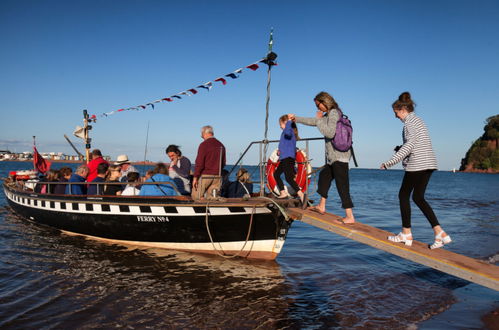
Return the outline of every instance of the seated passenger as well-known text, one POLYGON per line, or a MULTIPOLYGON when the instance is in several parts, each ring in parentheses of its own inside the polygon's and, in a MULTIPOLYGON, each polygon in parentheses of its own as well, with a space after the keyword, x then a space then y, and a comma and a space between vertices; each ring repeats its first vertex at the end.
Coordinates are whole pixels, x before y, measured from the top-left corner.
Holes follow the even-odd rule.
MULTIPOLYGON (((108 172, 109 166, 109 165, 106 161, 106 163, 103 162, 97 165, 97 176, 90 182, 95 183, 101 183, 106 181, 106 176, 108 172)), ((102 195, 104 191, 104 185, 102 184, 90 184, 88 187, 88 195, 102 195)))
POLYGON ((65 194, 67 186, 67 184, 65 184, 70 178, 72 174, 72 169, 68 167, 62 167, 59 171, 59 177, 58 182, 60 182, 61 183, 56 185, 53 193, 56 194, 65 194))
POLYGON ((183 195, 191 195, 191 164, 190 160, 186 157, 181 155, 182 153, 177 145, 169 145, 166 149, 166 154, 171 160, 169 168, 169 175, 173 180, 179 191, 183 195))
MULTIPOLYGON (((121 182, 119 180, 121 176, 121 167, 118 165, 110 165, 107 177, 106 182, 111 183, 117 183, 121 182)), ((104 190, 104 195, 117 195, 121 192, 123 188, 122 185, 118 184, 106 184, 104 190)))
POLYGON ((87 165, 83 164, 79 166, 74 174, 72 174, 68 181, 68 184, 66 188, 66 194, 73 195, 86 195, 87 192, 87 188, 86 184, 78 184, 78 183, 85 182, 86 178, 88 175, 89 171, 87 165), (77 184, 70 184, 72 183, 76 183, 77 184))
POLYGON ((227 197, 227 191, 228 187, 231 182, 229 179, 229 171, 225 169, 222 169, 221 173, 222 179, 222 184, 220 190, 220 195, 223 197, 227 197))
POLYGON ((124 196, 136 196, 140 194, 140 189, 137 188, 137 185, 140 178, 140 174, 137 172, 129 172, 127 175, 127 181, 128 183, 126 187, 122 192, 121 195, 124 196))
POLYGON ((46 180, 49 184, 46 185, 46 193, 51 194, 53 194, 56 186, 60 176, 60 174, 59 170, 51 169, 48 172, 46 180))
POLYGON ((229 184, 227 188, 225 197, 234 198, 240 198, 246 195, 250 195, 253 191, 253 185, 250 180, 250 176, 247 170, 242 167, 237 173, 236 177, 236 181, 229 184))
POLYGON ((168 167, 163 163, 158 163, 155 167, 153 171, 153 176, 146 180, 145 183, 152 182, 168 182, 171 184, 144 184, 140 190, 140 196, 176 196, 177 194, 173 186, 174 184, 172 179, 168 175, 168 167))
POLYGON ((131 172, 138 172, 135 168, 130 162, 127 155, 120 155, 117 157, 117 161, 113 164, 115 165, 119 165, 121 170, 121 174, 119 180, 121 182, 125 182, 127 177, 127 174, 131 172))

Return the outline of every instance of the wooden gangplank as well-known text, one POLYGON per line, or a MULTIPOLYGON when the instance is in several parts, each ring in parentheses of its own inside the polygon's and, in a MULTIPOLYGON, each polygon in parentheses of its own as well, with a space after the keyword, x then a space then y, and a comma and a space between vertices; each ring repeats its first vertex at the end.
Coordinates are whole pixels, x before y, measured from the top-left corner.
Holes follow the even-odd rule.
POLYGON ((387 236, 394 234, 362 223, 346 224, 342 224, 339 220, 342 218, 334 214, 326 213, 324 215, 308 210, 304 210, 297 208, 287 208, 288 214, 291 218, 337 234, 409 260, 438 270, 486 287, 499 291, 499 267, 485 262, 448 251, 443 248, 432 250, 429 249, 428 245, 414 240, 410 248, 401 243, 394 243, 387 240, 387 236))

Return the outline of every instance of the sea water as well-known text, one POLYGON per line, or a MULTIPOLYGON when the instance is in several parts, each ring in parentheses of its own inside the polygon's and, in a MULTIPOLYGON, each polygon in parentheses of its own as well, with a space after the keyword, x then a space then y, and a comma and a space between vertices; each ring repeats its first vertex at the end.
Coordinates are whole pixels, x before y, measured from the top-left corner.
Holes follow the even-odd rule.
MULTIPOLYGON (((499 293, 297 221, 293 223, 282 252, 275 261, 258 261, 153 249, 138 249, 88 240, 80 236, 68 236, 56 230, 29 222, 11 213, 2 190, 0 194, 0 329, 36 328, 265 328, 304 328, 315 329, 348 328, 387 328, 458 329, 483 328, 481 316, 499 307, 499 293)), ((451 251, 497 264, 499 247, 499 175, 436 171, 432 176, 426 195, 444 229, 453 237, 453 243, 445 247, 451 251)), ((354 169, 349 172, 356 220, 395 233, 399 232, 401 226, 397 195, 404 171, 354 169)), ((413 232, 416 240, 433 243, 432 229, 421 212, 413 205, 413 232)), ((327 205, 329 212, 344 215, 333 183, 327 205)), ((30 163, 0 162, 0 177, 5 177, 10 170, 31 168, 30 163)), ((312 200, 318 201, 315 177, 310 187, 312 200)), ((258 182, 258 168, 249 166, 254 181, 258 182)))

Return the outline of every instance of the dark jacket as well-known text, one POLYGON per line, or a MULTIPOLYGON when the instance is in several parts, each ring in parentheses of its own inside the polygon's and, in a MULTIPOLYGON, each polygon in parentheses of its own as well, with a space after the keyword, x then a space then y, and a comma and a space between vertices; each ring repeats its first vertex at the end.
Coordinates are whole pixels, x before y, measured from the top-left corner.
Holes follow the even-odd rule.
MULTIPOLYGON (((56 194, 61 194, 61 195, 66 193, 66 189, 67 185, 65 184, 60 184, 56 185, 53 193, 56 194)), ((69 181, 65 178, 63 177, 59 179, 59 182, 67 182, 69 181)))
MULTIPOLYGON (((104 191, 104 185, 100 184, 90 184, 88 188, 87 196, 88 195, 102 195, 104 191)), ((92 182, 105 182, 105 179, 97 176, 97 177, 92 180, 92 182)))
POLYGON ((251 183, 242 183, 238 181, 234 181, 236 182, 231 182, 227 187, 227 189, 224 196, 222 197, 235 198, 240 198, 249 193, 250 195, 253 191, 253 184, 251 183))

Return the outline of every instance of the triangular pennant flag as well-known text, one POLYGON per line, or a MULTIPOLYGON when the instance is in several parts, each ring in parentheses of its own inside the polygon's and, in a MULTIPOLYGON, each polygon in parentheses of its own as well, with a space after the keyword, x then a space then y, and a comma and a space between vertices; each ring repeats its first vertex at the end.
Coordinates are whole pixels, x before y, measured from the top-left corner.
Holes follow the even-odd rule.
POLYGON ((246 68, 250 69, 254 71, 258 69, 259 68, 258 64, 254 63, 252 64, 247 66, 246 68))
POLYGON ((237 79, 238 77, 235 73, 231 73, 224 76, 229 77, 233 79, 237 79))
POLYGON ((193 94, 197 94, 198 93, 196 89, 192 88, 192 89, 187 90, 193 94))
POLYGON ((162 101, 166 101, 170 102, 174 101, 170 98, 163 98, 162 101))
POLYGON ((181 99, 181 97, 177 95, 173 95, 172 98, 176 98, 181 99))
POLYGON ((148 105, 152 107, 154 110, 154 104, 152 103, 148 103, 145 105, 148 105))
POLYGON ((202 85, 197 86, 197 88, 203 88, 208 90, 209 91, 212 87, 212 82, 208 82, 202 85))
POLYGON ((213 81, 218 81, 222 82, 223 85, 226 85, 227 83, 225 79, 223 78, 218 78, 213 81))

